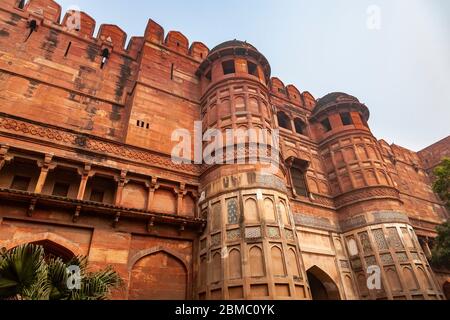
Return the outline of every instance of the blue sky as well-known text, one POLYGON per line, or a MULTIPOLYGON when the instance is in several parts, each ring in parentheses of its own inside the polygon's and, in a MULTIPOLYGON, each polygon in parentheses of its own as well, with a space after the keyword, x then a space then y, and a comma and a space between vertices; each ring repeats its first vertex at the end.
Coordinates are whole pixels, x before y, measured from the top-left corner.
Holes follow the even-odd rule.
POLYGON ((187 0, 110 0, 106 1, 78 0, 58 0, 65 10, 71 5, 76 5, 97 20, 97 29, 101 23, 115 23, 131 36, 143 34, 149 17, 164 27, 166 33, 171 30, 181 31, 191 41, 201 41, 211 48, 224 41, 234 39, 246 40, 258 48, 271 61, 272 75, 278 77, 286 84, 295 84, 300 91, 309 91, 317 98, 333 91, 343 91, 356 96, 370 107, 372 116, 369 123, 376 137, 417 151, 449 135, 450 131, 450 1, 446 0, 234 0, 221 1, 187 0), (380 10, 380 30, 372 30, 367 27, 368 14, 367 9, 375 4, 380 10))

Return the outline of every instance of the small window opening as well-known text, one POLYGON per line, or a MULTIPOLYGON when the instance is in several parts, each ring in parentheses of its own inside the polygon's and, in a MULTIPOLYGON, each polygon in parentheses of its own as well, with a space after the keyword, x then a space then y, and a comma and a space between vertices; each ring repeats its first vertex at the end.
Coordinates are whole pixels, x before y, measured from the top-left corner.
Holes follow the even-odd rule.
POLYGON ((303 162, 300 166, 295 166, 291 168, 291 173, 293 185, 296 194, 302 196, 306 197, 308 196, 308 192, 306 179, 307 167, 303 162))
POLYGON ((174 77, 174 65, 172 62, 171 67, 171 74, 170 77, 172 81, 174 77))
POLYGON ((27 1, 25 0, 21 0, 18 4, 18 8, 20 9, 24 9, 27 1))
POLYGON ((72 44, 72 42, 69 42, 69 43, 65 52, 64 57, 67 57, 72 44))
POLYGON ((104 192, 100 190, 96 189, 91 190, 90 201, 102 203, 100 202, 103 202, 104 196, 104 192))
POLYGON ((145 122, 146 121, 137 120, 136 124, 137 126, 138 127, 143 128, 150 129, 150 124, 145 122))
POLYGON ((177 40, 176 45, 178 48, 180 45, 180 44, 177 40))
POLYGON ((109 50, 106 47, 102 52, 102 53, 101 57, 102 55, 101 69, 103 69, 103 67, 104 67, 106 63, 109 58, 110 54, 109 50))
POLYGON ((296 132, 299 134, 305 135, 306 131, 306 125, 301 119, 297 118, 294 120, 295 128, 296 132))
POLYGON ((278 120, 279 127, 284 128, 290 130, 292 130, 291 125, 291 121, 289 117, 283 112, 278 112, 277 116, 278 120))
POLYGON ((64 183, 56 182, 53 189, 52 195, 62 197, 67 197, 69 191, 70 185, 66 183, 64 183))
POLYGON ((254 76, 258 77, 258 72, 257 65, 249 61, 247 61, 248 73, 254 76))
POLYGON ((222 63, 224 75, 230 74, 234 74, 235 72, 235 65, 234 60, 230 60, 222 63))
POLYGON ((340 115, 342 122, 344 126, 352 125, 353 123, 353 121, 349 112, 344 112, 346 113, 341 113, 340 115))
POLYGON ((28 191, 29 186, 31 181, 31 178, 29 177, 19 176, 15 176, 10 187, 10 189, 15 190, 24 191, 28 191))
POLYGON ((331 124, 328 118, 324 120, 321 123, 326 132, 328 132, 332 130, 331 124))

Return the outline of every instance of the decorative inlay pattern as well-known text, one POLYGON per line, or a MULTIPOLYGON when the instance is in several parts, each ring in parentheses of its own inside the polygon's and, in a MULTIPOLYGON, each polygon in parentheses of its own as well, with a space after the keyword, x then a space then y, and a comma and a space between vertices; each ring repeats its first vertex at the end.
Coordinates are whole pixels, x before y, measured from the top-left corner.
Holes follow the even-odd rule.
POLYGON ((280 231, 278 227, 267 227, 267 235, 268 237, 273 239, 277 239, 281 238, 280 231))
POLYGON ((368 199, 379 198, 390 198, 399 199, 399 193, 396 189, 389 187, 371 187, 373 188, 360 189, 343 195, 336 198, 335 201, 336 208, 340 208, 356 201, 368 199))
POLYGON ((241 238, 241 230, 239 229, 233 229, 235 230, 231 230, 227 231, 227 239, 230 241, 240 240, 241 238))
POLYGON ((361 227, 367 225, 367 221, 365 216, 363 215, 359 215, 340 222, 341 227, 343 231, 347 231, 361 227))
POLYGON ((372 249, 370 242, 369 237, 367 232, 362 232, 364 233, 360 233, 359 236, 363 249, 364 253, 366 254, 370 254, 373 252, 372 249))
POLYGON ((358 270, 362 268, 362 264, 360 259, 358 258, 354 259, 351 262, 352 267, 354 270, 358 270))
POLYGON ((336 226, 331 223, 329 219, 322 217, 317 217, 300 214, 294 214, 294 220, 296 225, 303 226, 319 228, 332 231, 336 231, 340 232, 340 228, 336 226))
POLYGON ((284 192, 287 192, 286 184, 280 179, 275 176, 271 175, 265 175, 257 174, 255 179, 257 184, 261 186, 266 186, 280 190, 284 192))
POLYGON ((291 241, 295 241, 294 232, 291 230, 285 229, 285 232, 287 240, 291 241))
POLYGON ((200 241, 200 248, 201 250, 205 250, 207 245, 207 243, 206 239, 204 239, 200 241))
POLYGON ((404 249, 403 245, 400 238, 396 228, 388 228, 388 237, 390 246, 396 250, 400 250, 404 249))
POLYGON ((373 230, 373 234, 378 247, 381 250, 387 250, 388 248, 388 246, 385 238, 384 233, 382 229, 375 229, 377 230, 373 230))
POLYGON ((245 235, 246 239, 257 239, 262 237, 261 227, 250 227, 245 229, 245 235))
POLYGON ((370 267, 368 266, 373 266, 377 265, 376 259, 375 256, 370 256, 365 258, 367 266, 370 267))
POLYGON ((345 260, 340 260, 341 268, 344 268, 349 269, 350 265, 349 267, 349 262, 345 260))
POLYGON ((397 258, 400 263, 406 262, 408 261, 408 257, 407 257, 406 253, 402 252, 398 253, 397 254, 397 258))
POLYGON ((239 217, 238 204, 236 199, 230 199, 227 204, 228 220, 228 224, 238 224, 239 222, 239 217))
POLYGON ((380 258, 383 264, 393 264, 394 262, 391 254, 387 253, 389 254, 382 254, 381 253, 380 258))
POLYGON ((211 237, 211 246, 217 246, 221 244, 221 234, 219 233, 220 234, 216 234, 211 237))
POLYGON ((410 223, 409 219, 407 215, 400 212, 381 211, 383 212, 376 212, 371 215, 374 217, 375 222, 379 223, 394 222, 410 223))
POLYGON ((416 252, 412 252, 411 254, 413 258, 413 260, 420 260, 420 257, 418 253, 416 252))

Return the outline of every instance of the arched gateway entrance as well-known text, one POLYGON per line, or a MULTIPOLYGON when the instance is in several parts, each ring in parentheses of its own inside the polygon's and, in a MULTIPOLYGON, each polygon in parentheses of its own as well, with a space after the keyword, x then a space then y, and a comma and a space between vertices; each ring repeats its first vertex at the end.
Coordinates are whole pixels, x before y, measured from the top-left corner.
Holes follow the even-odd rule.
POLYGON ((338 288, 330 276, 318 267, 314 266, 307 271, 308 280, 310 287, 313 300, 341 300, 338 288))

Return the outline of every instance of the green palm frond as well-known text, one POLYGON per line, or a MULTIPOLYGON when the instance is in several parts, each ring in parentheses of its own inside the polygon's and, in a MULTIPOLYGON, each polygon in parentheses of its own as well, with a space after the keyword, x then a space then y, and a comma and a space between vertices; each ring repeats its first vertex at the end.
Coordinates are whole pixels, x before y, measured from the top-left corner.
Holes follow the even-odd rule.
POLYGON ((57 257, 46 260, 43 246, 28 244, 13 249, 7 252, 0 252, 0 299, 46 300, 104 300, 109 298, 112 289, 117 288, 122 285, 122 280, 118 274, 110 267, 96 272, 88 272, 88 261, 87 257, 76 257, 66 263, 57 257), (68 285, 69 276, 68 268, 72 266, 78 266, 80 269, 80 289, 69 290, 68 285))
POLYGON ((0 298, 7 298, 12 296, 19 295, 25 290, 29 290, 42 274, 45 268, 44 253, 44 247, 32 245, 23 245, 15 248, 3 255, 3 260, 0 266, 0 298))
POLYGON ((69 294, 67 286, 68 275, 67 272, 67 266, 61 259, 57 258, 58 259, 53 259, 48 262, 48 276, 47 281, 50 288, 49 300, 65 300, 68 298, 69 294))
POLYGON ((82 281, 80 290, 74 290, 71 295, 70 300, 107 300, 111 293, 111 290, 117 288, 121 286, 123 282, 119 275, 110 267, 109 268, 93 273, 89 273, 85 275, 82 281))

